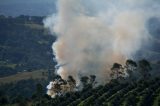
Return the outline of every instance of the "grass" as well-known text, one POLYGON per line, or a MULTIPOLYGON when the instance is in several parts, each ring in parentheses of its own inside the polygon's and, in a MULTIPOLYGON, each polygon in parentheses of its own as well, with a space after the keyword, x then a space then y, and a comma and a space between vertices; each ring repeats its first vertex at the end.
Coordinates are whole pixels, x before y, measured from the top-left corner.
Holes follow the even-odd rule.
POLYGON ((44 29, 43 25, 35 24, 33 23, 29 24, 31 23, 27 23, 24 25, 32 29, 44 29))
POLYGON ((9 76, 1 78, 0 79, 0 84, 4 84, 7 83, 16 82, 22 80, 26 80, 31 78, 34 79, 43 79, 41 78, 47 79, 47 77, 48 75, 46 70, 36 70, 38 71, 28 72, 24 72, 18 73, 14 75, 9 76))
POLYGON ((1 65, 0 63, 0 66, 6 67, 10 68, 15 69, 15 67, 18 65, 16 64, 7 64, 1 65))
POLYGON ((40 44, 48 44, 50 42, 43 40, 37 42, 40 44))
POLYGON ((17 65, 18 64, 7 63, 7 61, 0 61, 0 67, 3 67, 1 66, 10 68, 15 69, 15 68, 17 65))

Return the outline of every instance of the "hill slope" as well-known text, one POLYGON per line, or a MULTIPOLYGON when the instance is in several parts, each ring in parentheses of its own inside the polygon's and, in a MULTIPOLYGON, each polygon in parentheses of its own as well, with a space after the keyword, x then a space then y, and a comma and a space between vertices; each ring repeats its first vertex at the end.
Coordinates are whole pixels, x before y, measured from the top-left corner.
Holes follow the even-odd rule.
POLYGON ((113 81, 108 84, 107 84, 104 86, 99 86, 93 89, 89 88, 89 89, 73 93, 68 93, 63 96, 57 97, 53 99, 48 99, 48 100, 44 98, 38 102, 34 103, 35 106, 159 106, 160 104, 160 79, 158 78, 154 78, 156 79, 151 79, 146 81, 142 80, 132 83, 127 83, 121 84, 116 81, 113 81))
POLYGON ((0 77, 8 76, 9 75, 16 74, 17 72, 28 71, 43 69, 47 69, 51 67, 55 67, 52 59, 53 58, 51 46, 53 42, 57 39, 53 36, 48 34, 46 30, 43 28, 43 24, 42 22, 44 17, 39 17, 21 16, 17 17, 13 18, 14 17, 8 17, 0 16, 0 77))

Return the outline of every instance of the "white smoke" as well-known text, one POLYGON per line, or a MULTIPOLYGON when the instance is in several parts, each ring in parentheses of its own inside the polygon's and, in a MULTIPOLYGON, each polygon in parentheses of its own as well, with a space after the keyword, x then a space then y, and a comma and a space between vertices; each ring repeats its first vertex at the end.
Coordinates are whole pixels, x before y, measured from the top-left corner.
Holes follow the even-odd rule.
POLYGON ((55 82, 51 81, 47 87, 48 91, 47 90, 47 94, 53 98, 55 98, 56 94, 57 95, 56 91, 55 93, 53 89, 55 82))
POLYGON ((44 21, 45 27, 49 28, 53 34, 54 32, 58 38, 56 42, 53 45, 53 49, 55 57, 58 63, 59 69, 58 67, 57 72, 63 79, 67 79, 68 76, 71 75, 75 78, 78 83, 79 81, 79 76, 84 75, 91 75, 95 74, 97 77, 99 83, 105 83, 108 78, 110 71, 110 67, 114 62, 118 62, 122 63, 128 58, 133 58, 136 52, 142 48, 142 47, 148 43, 150 36, 146 27, 146 24, 149 19, 158 15, 160 4, 158 0, 152 1, 154 0, 93 0, 57 0, 57 10, 58 10, 57 14, 50 16, 44 21))

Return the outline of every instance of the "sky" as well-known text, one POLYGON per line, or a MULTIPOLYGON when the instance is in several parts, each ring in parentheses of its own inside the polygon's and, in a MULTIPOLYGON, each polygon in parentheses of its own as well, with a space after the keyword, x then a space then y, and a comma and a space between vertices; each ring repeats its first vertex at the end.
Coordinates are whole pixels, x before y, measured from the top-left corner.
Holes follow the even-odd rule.
POLYGON ((55 12, 56 11, 55 2, 57 0, 0 0, 0 15, 12 16, 27 15, 34 16, 32 15, 37 16, 44 16, 49 15, 55 12))

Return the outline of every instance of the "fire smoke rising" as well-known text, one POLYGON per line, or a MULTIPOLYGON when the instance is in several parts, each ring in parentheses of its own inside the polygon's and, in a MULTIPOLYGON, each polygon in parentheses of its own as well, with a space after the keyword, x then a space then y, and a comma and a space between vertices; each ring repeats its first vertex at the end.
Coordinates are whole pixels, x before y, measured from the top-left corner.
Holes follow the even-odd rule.
POLYGON ((57 0, 57 13, 49 17, 44 20, 45 27, 49 28, 52 33, 56 34, 57 40, 53 45, 53 49, 56 61, 58 62, 58 67, 57 72, 63 79, 67 79, 68 76, 71 75, 75 78, 78 83, 79 81, 79 77, 85 75, 96 75, 99 83, 105 83, 108 78, 110 71, 110 66, 115 62, 123 63, 126 59, 134 57, 135 53, 146 45, 151 37, 148 32, 147 27, 146 29, 146 24, 149 19, 153 17, 159 17, 158 15, 160 8, 160 2, 157 0, 97 0, 57 0))

